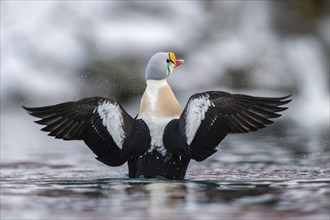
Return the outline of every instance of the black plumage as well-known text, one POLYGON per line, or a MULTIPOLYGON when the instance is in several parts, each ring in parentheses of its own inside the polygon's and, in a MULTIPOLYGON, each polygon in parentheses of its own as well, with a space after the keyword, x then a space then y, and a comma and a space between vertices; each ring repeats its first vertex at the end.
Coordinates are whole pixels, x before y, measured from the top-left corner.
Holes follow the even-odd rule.
POLYGON ((129 167, 129 177, 133 178, 140 177, 154 177, 159 176, 172 179, 184 179, 188 165, 191 159, 198 161, 204 160, 216 152, 216 148, 228 133, 243 133, 256 131, 274 122, 270 119, 280 117, 278 113, 288 108, 282 106, 290 102, 289 96, 274 98, 257 97, 216 91, 209 91, 191 96, 179 119, 173 119, 166 125, 163 136, 163 143, 167 153, 164 155, 156 151, 150 151, 151 145, 151 138, 148 126, 142 119, 134 119, 124 110, 116 100, 98 97, 86 98, 76 102, 68 102, 55 105, 35 108, 22 107, 33 116, 41 119, 35 122, 45 126, 41 130, 47 132, 49 136, 66 140, 83 140, 86 144, 96 155, 96 159, 110 166, 119 166, 127 162, 129 167), (122 129, 124 133, 121 147, 116 144, 115 137, 111 137, 111 129, 122 129), (105 123, 112 120, 113 114, 120 114, 123 123, 116 127, 109 128, 105 123), (118 111, 101 113, 97 110, 104 104, 118 107, 118 111), (192 132, 190 126, 197 126, 196 131, 192 132))
POLYGON ((228 133, 243 133, 255 131, 268 125, 274 122, 269 119, 280 117, 278 113, 288 108, 284 107, 279 107, 290 102, 289 96, 274 98, 257 97, 238 94, 231 94, 226 92, 216 91, 210 91, 193 95, 189 100, 180 118, 171 121, 165 129, 163 138, 165 147, 188 158, 198 161, 202 161, 216 152, 216 148, 228 133), (201 122, 191 143, 187 144, 187 137, 185 133, 187 126, 187 114, 189 104, 203 97, 210 101, 210 105, 205 113, 205 118, 201 122))
POLYGON ((50 106, 33 108, 23 107, 26 110, 33 116, 40 118, 42 119, 35 122, 46 126, 40 130, 49 132, 49 136, 65 140, 83 140, 88 147, 97 155, 96 159, 110 166, 119 166, 125 163, 128 159, 144 153, 150 146, 150 137, 147 125, 141 120, 137 120, 128 115, 124 109, 115 100, 98 97, 94 97, 90 98, 86 98, 76 102, 68 102, 50 106), (106 127, 102 124, 102 120, 97 112, 97 108, 105 102, 112 103, 120 107, 123 120, 123 128, 126 138, 122 149, 115 143, 113 138, 110 134, 106 127), (142 132, 137 136, 136 130, 142 132), (134 136, 134 141, 129 141, 133 138, 134 136))

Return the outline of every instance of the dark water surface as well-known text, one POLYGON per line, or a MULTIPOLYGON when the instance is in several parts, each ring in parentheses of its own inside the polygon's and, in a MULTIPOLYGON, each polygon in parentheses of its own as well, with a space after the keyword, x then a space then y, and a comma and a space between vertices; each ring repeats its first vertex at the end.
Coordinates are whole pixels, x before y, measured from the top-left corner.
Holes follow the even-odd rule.
POLYGON ((330 158, 328 128, 315 131, 298 129, 293 129, 294 125, 286 124, 281 127, 281 123, 258 133, 228 136, 217 153, 203 163, 191 162, 186 179, 182 181, 174 181, 159 179, 128 179, 126 165, 116 168, 107 167, 95 160, 93 154, 79 142, 66 142, 52 139, 39 131, 40 127, 31 123, 31 118, 15 113, 8 113, 2 118, 1 141, 1 219, 172 219, 305 219, 328 220, 330 216, 330 158))

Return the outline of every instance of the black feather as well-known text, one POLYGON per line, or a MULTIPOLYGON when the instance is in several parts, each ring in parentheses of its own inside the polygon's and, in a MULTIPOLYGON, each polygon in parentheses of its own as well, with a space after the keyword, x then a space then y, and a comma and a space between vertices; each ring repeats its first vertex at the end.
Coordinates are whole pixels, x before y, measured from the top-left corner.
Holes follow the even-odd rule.
POLYGON ((220 91, 209 91, 202 93, 194 94, 189 100, 179 120, 169 123, 165 129, 164 136, 164 144, 167 149, 174 153, 179 152, 184 152, 186 157, 200 161, 205 159, 214 153, 216 148, 228 133, 243 133, 256 131, 274 122, 271 119, 281 116, 277 113, 285 110, 288 108, 283 106, 291 101, 290 95, 282 97, 271 98, 261 97, 257 97, 239 94, 232 94, 220 91), (187 124, 185 115, 188 110, 188 105, 196 99, 202 98, 208 97, 210 104, 205 115, 199 117, 203 118, 195 135, 190 145, 187 144, 187 138, 185 133, 187 124), (176 133, 171 131, 171 129, 177 129, 176 133), (175 139, 180 140, 175 143, 175 139))

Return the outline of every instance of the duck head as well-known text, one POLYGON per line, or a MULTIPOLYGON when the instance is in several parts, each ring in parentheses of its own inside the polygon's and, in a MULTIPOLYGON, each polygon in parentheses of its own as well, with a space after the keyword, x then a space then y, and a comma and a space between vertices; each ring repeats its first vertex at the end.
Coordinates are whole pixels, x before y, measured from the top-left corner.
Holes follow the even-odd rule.
POLYGON ((180 65, 185 61, 183 60, 178 60, 173 52, 159 52, 152 56, 148 62, 145 73, 145 76, 146 80, 161 80, 165 79, 170 76, 174 69, 180 65))

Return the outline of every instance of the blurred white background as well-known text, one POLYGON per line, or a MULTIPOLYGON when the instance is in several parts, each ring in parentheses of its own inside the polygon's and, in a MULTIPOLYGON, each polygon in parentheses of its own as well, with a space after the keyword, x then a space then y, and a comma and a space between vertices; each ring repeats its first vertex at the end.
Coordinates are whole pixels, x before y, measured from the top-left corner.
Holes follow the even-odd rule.
POLYGON ((304 128, 317 127, 329 127, 329 68, 330 26, 329 1, 302 1, 163 1, 159 2, 139 1, 1 1, 1 113, 20 107, 19 104, 34 105, 52 104, 89 96, 116 96, 134 116, 138 110, 138 102, 145 86, 144 77, 144 69, 149 58, 158 51, 173 51, 187 62, 174 72, 169 81, 181 104, 184 106, 189 96, 197 92, 216 89, 262 96, 274 96, 294 93, 289 111, 285 112, 284 120, 291 120, 304 128))

